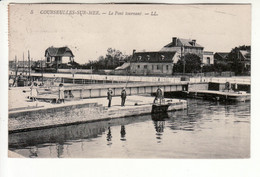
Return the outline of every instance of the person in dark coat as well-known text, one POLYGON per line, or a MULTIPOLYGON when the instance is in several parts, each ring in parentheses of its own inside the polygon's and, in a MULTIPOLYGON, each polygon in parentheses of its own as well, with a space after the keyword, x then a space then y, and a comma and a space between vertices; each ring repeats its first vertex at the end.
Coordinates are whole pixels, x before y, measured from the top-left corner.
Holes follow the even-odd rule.
POLYGON ((108 103, 108 107, 111 107, 112 96, 113 92, 111 89, 108 89, 107 96, 107 98, 109 102, 108 103))
POLYGON ((158 86, 158 88, 156 92, 156 96, 154 102, 155 103, 157 101, 161 102, 159 103, 161 104, 163 97, 163 93, 162 89, 158 86))
POLYGON ((126 94, 125 88, 124 87, 121 93, 121 106, 125 106, 126 94))

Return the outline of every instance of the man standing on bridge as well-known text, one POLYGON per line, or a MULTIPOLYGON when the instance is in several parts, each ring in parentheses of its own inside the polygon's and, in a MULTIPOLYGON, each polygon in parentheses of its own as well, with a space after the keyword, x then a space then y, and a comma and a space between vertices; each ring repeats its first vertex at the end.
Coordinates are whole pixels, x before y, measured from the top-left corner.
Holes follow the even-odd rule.
POLYGON ((111 107, 111 104, 113 91, 109 88, 107 94, 107 99, 109 100, 108 105, 108 107, 111 107))
POLYGON ((126 94, 125 88, 124 87, 121 93, 121 107, 125 106, 126 94))

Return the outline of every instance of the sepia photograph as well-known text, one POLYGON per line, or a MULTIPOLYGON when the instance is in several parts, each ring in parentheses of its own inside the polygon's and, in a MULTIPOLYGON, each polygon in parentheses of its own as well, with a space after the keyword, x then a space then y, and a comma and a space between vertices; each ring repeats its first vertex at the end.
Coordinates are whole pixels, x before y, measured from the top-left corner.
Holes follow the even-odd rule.
POLYGON ((8 158, 86 158, 166 159, 249 159, 251 155, 250 147, 251 113, 251 4, 105 4, 49 4, 9 3, 8 8, 8 47, 9 51, 8 68, 8 158))

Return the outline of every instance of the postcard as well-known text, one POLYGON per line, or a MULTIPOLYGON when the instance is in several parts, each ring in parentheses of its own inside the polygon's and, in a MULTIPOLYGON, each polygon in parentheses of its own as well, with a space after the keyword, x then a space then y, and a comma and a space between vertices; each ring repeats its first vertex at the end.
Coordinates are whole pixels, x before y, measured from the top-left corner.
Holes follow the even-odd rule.
POLYGON ((9 104, 8 135, 9 157, 28 158, 152 158, 211 159, 250 158, 250 153, 251 43, 251 4, 182 5, 156 4, 9 4, 9 73, 8 83, 9 104))

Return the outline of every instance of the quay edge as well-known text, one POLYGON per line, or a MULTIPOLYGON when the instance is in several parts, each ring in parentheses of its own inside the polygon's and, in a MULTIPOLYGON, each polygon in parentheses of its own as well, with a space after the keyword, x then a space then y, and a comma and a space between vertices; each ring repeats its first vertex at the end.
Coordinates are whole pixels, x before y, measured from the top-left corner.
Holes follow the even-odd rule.
MULTIPOLYGON (((57 107, 46 108, 42 107, 37 109, 25 110, 27 111, 20 110, 14 111, 9 113, 9 133, 14 133, 23 131, 27 131, 39 129, 55 127, 68 125, 99 121, 132 116, 140 115, 151 114, 152 110, 152 103, 153 97, 137 96, 128 96, 129 103, 125 107, 121 107, 119 103, 109 108, 98 103, 86 103, 66 105, 60 105, 57 107), (142 102, 142 100, 146 100, 146 102, 142 102), (140 104, 134 105, 139 102, 140 104)), ((180 110, 187 109, 187 100, 172 99, 177 103, 174 110, 180 110)), ((121 101, 119 97, 113 98, 115 102, 121 101)))

